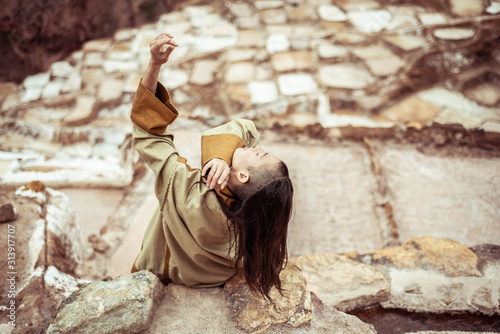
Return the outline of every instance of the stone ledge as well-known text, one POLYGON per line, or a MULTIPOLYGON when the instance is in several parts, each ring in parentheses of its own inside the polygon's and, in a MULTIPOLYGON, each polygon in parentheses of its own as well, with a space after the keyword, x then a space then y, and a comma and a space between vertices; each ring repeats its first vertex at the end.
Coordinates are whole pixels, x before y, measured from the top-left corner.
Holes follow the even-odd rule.
POLYGON ((390 291, 387 299, 380 301, 382 308, 401 309, 413 312, 458 314, 465 313, 477 313, 491 316, 500 314, 500 281, 496 278, 500 276, 500 262, 494 257, 487 254, 496 254, 498 246, 492 245, 484 245, 473 248, 481 252, 481 272, 478 268, 480 261, 474 251, 452 240, 432 237, 423 237, 410 240, 404 246, 379 250, 367 255, 347 254, 350 258, 370 264, 386 273, 390 282, 390 291))
POLYGON ((297 258, 294 263, 301 268, 307 281, 308 287, 324 304, 345 312, 383 302, 388 297, 390 284, 388 278, 384 272, 371 266, 350 260, 343 256, 331 254, 315 254, 297 258))
POLYGON ((164 286, 155 275, 147 271, 141 271, 136 273, 119 277, 111 282, 97 282, 83 286, 80 290, 72 294, 62 302, 54 315, 46 333, 76 332, 85 333, 116 333, 120 332, 139 333, 147 329, 151 323, 155 312, 164 293, 164 286))
POLYGON ((426 237, 414 238, 405 243, 403 246, 376 251, 372 254, 373 258, 373 263, 379 266, 394 266, 399 269, 405 268, 412 269, 433 269, 438 271, 449 277, 481 277, 482 275, 478 269, 479 259, 473 251, 457 242, 450 239, 442 239, 429 236, 426 237))

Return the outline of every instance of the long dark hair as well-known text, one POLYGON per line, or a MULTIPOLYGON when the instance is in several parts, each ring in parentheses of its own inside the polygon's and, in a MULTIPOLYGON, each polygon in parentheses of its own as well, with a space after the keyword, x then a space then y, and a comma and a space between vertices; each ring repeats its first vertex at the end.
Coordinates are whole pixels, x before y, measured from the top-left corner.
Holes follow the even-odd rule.
POLYGON ((250 170, 250 179, 248 184, 241 185, 239 189, 231 189, 237 197, 229 208, 218 195, 219 203, 228 220, 228 228, 234 236, 232 246, 235 251, 236 268, 242 262, 246 281, 252 291, 257 291, 270 300, 269 291, 274 286, 281 292, 281 282, 279 276, 280 272, 287 265, 287 236, 288 224, 292 215, 293 197, 293 186, 288 174, 288 169, 285 163, 281 161, 274 167, 250 170))

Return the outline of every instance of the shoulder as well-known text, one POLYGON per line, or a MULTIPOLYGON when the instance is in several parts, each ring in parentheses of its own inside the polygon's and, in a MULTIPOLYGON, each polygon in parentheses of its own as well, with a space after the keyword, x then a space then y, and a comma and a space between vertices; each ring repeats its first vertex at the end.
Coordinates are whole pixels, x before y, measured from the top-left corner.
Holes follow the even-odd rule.
POLYGON ((218 211, 220 208, 215 191, 209 188, 206 183, 206 179, 201 176, 201 171, 198 169, 192 169, 186 164, 179 160, 179 164, 176 169, 172 178, 175 201, 178 206, 177 210, 182 210, 186 207, 188 211, 195 212, 206 209, 207 207, 212 210, 218 211))

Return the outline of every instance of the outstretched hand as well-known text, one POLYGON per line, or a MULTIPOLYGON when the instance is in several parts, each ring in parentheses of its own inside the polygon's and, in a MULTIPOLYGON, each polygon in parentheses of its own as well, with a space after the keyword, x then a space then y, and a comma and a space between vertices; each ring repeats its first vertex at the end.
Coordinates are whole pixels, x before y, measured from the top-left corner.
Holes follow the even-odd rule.
POLYGON ((227 184, 229 179, 230 169, 227 162, 221 159, 215 158, 205 164, 202 171, 202 176, 205 176, 206 172, 210 170, 207 177, 207 184, 212 190, 218 182, 221 190, 225 188, 227 184))
POLYGON ((172 35, 167 33, 162 33, 156 37, 150 44, 151 62, 156 65, 161 65, 167 62, 172 52, 179 44, 174 40, 172 35))
POLYGON ((162 33, 155 38, 150 44, 150 48, 151 58, 144 75, 142 79, 142 84, 150 91, 155 95, 157 88, 157 84, 160 72, 161 66, 167 62, 172 52, 178 45, 174 40, 172 35, 167 33, 162 33))

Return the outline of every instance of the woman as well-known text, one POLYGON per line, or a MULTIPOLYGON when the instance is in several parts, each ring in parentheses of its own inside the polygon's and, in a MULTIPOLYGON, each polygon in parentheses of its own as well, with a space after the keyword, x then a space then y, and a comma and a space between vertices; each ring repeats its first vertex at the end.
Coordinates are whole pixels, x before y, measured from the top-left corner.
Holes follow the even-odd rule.
POLYGON ((137 91, 132 108, 134 146, 148 165, 155 173, 155 192, 159 205, 146 230, 141 250, 131 271, 150 270, 166 284, 172 282, 193 287, 208 287, 222 285, 241 268, 251 289, 269 298, 269 291, 273 286, 281 290, 279 274, 286 264, 287 254, 286 241, 288 223, 291 217, 293 190, 286 165, 275 157, 263 151, 259 144, 259 135, 252 121, 236 120, 205 132, 202 137, 202 170, 191 169, 184 158, 178 155, 173 142, 173 134, 166 128, 178 117, 178 112, 171 102, 168 92, 158 81, 160 69, 177 45, 170 34, 161 34, 150 45, 151 59, 137 91))

